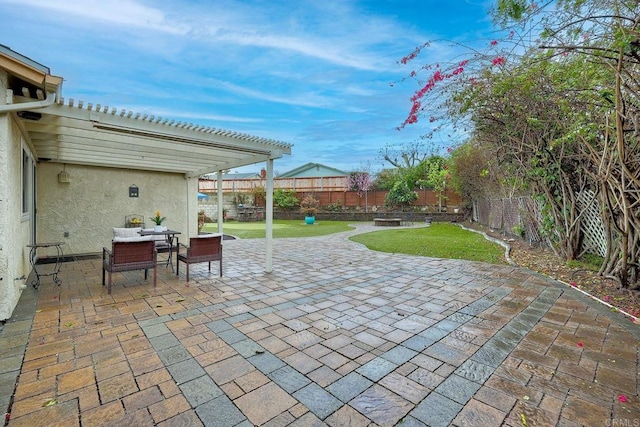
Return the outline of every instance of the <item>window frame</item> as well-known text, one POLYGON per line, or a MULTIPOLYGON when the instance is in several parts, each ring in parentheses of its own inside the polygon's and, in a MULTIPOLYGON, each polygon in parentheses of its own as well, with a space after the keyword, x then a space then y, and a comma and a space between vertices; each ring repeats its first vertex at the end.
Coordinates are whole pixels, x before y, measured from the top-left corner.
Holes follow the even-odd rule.
POLYGON ((21 221, 29 221, 32 217, 34 206, 35 184, 35 162, 32 153, 23 141, 21 145, 21 208, 21 221))

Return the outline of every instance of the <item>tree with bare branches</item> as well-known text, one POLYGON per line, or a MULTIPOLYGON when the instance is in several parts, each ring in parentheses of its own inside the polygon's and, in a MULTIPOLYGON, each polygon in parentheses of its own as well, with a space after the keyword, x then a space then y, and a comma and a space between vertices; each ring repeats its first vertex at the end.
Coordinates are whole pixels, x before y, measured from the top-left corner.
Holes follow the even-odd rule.
POLYGON ((638 287, 638 265, 640 254, 640 154, 639 148, 640 112, 640 2, 633 0, 563 0, 542 5, 527 4, 522 0, 499 0, 496 16, 507 22, 539 22, 541 31, 540 49, 550 53, 560 60, 572 57, 582 59, 585 70, 598 66, 610 73, 611 79, 597 81, 598 85, 592 88, 600 95, 601 106, 607 110, 593 111, 591 126, 566 137, 578 138, 590 166, 584 169, 597 186, 601 202, 601 209, 608 236, 608 253, 599 273, 617 279, 623 288, 638 287))

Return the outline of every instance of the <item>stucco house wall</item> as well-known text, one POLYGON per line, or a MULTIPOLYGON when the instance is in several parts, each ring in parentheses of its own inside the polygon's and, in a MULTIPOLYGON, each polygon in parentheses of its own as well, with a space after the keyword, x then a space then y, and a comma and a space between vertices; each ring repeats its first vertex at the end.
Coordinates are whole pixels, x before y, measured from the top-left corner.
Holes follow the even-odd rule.
MULTIPOLYGON (((22 291, 25 287, 27 277, 30 272, 28 243, 30 239, 29 228, 31 224, 28 217, 22 218, 21 177, 22 153, 21 134, 17 125, 11 115, 0 115, 0 183, 0 241, 0 321, 9 318, 20 297, 22 291)), ((7 74, 0 70, 0 93, 6 93, 7 74)))
MULTIPOLYGON (((37 206, 31 206, 38 211, 35 236, 35 241, 42 242, 62 241, 65 255, 100 253, 103 246, 111 246, 112 227, 124 227, 126 214, 140 214, 145 217, 147 227, 153 227, 150 218, 158 208, 166 218, 164 225, 181 232, 182 239, 197 235, 197 200, 198 178, 187 178, 181 174, 63 164, 52 162, 38 162, 36 166, 36 179, 35 183, 37 206), (139 198, 129 198, 128 189, 133 183, 139 187, 139 198), (70 175, 70 183, 58 183, 58 175, 63 169, 70 175)), ((28 278, 31 271, 28 246, 31 242, 32 217, 22 213, 22 150, 32 151, 12 114, 1 114, 0 119, 0 214, 0 321, 10 318, 23 290, 29 286, 28 278)), ((5 93, 7 88, 7 74, 0 69, 0 93, 5 93)), ((44 285, 53 285, 44 278, 44 285)), ((64 281, 64 269, 60 275, 64 281)))
POLYGON ((110 247, 114 227, 125 227, 125 216, 132 214, 143 214, 146 228, 154 227, 150 217, 154 216, 156 210, 160 210, 162 215, 167 217, 163 225, 183 233, 178 237, 187 242, 189 236, 197 236, 197 178, 187 179, 181 174, 157 172, 40 162, 37 168, 37 190, 38 210, 36 236, 37 241, 61 241, 65 243, 63 250, 65 254, 83 254, 100 252, 104 246, 110 247), (70 183, 58 182, 58 174, 64 170, 68 174, 70 183), (132 184, 138 187, 139 197, 129 197, 129 188, 132 184))
MULTIPOLYGON (((163 224, 181 232, 180 238, 186 243, 189 237, 197 235, 197 178, 187 179, 181 174, 177 174, 62 164, 41 162, 36 165, 36 184, 38 214, 36 226, 36 242, 62 241, 65 255, 79 255, 99 253, 103 246, 109 247, 113 236, 112 227, 125 227, 125 215, 138 214, 144 215, 147 227, 152 227, 151 217, 157 208, 167 219, 163 224), (69 183, 58 183, 58 174, 64 168, 71 178, 69 183), (129 198, 128 189, 133 183, 139 187, 139 198, 129 198), (144 206, 153 206, 153 212, 144 206)), ((0 320, 9 319, 22 291, 30 285, 27 280, 31 271, 29 260, 29 251, 31 219, 22 215, 22 148, 24 139, 11 115, 1 115, 0 120, 0 180, 4 183, 0 188, 0 320)), ((42 284, 55 286, 44 278, 42 284)), ((60 276, 64 281, 64 268, 60 276)))

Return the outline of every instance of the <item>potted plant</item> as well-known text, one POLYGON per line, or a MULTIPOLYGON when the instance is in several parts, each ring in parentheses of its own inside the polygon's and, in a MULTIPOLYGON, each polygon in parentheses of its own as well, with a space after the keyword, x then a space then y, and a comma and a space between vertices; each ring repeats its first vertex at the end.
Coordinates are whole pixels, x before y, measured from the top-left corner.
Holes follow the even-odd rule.
POLYGON ((265 203, 266 195, 266 191, 263 185, 252 186, 251 193, 253 196, 254 201, 253 202, 255 206, 260 206, 264 207, 265 203))
POLYGON ((314 224, 315 220, 315 216, 318 211, 319 201, 312 196, 307 194, 300 203, 300 208, 301 212, 305 214, 305 224, 314 224))
POLYGON ((153 222, 155 225, 153 230, 157 232, 162 231, 162 222, 167 219, 166 218, 166 217, 161 216, 161 212, 159 210, 155 212, 155 216, 150 218, 153 222))

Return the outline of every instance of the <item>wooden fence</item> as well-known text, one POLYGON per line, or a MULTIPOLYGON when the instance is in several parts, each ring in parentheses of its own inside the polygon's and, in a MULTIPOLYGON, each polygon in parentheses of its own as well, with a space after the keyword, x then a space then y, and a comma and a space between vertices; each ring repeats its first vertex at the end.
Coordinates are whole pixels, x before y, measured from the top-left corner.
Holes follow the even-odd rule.
MULTIPOLYGON (((344 191, 348 189, 348 178, 344 176, 331 176, 329 177, 312 177, 290 178, 274 178, 274 188, 289 189, 302 192, 319 190, 324 191, 344 191)), ((252 189, 258 187, 266 188, 266 179, 262 178, 240 179, 234 179, 226 175, 222 182, 223 192, 251 192, 252 189)), ((213 192, 217 191, 217 180, 212 180, 200 179, 199 186, 201 192, 213 192)))
MULTIPOLYGON (((317 199, 321 207, 338 206, 349 208, 363 208, 375 206, 380 207, 385 205, 385 201, 388 191, 380 190, 372 190, 360 196, 356 191, 303 191, 297 192, 297 197, 301 199, 306 195, 310 195, 317 199)), ((437 194, 431 190, 417 190, 418 198, 411 205, 420 207, 429 206, 434 207, 438 206, 438 201, 437 194)), ((460 195, 452 191, 445 191, 441 205, 443 208, 450 207, 459 207, 462 203, 462 199, 460 195)))
MULTIPOLYGON (((378 190, 369 191, 360 197, 355 191, 348 191, 348 177, 342 176, 322 177, 274 178, 274 189, 285 189, 294 190, 300 200, 307 195, 311 195, 319 201, 321 207, 339 206, 349 208, 363 208, 375 206, 380 207, 385 205, 385 201, 388 191, 378 190)), ((233 179, 227 175, 222 181, 223 193, 249 193, 256 187, 266 188, 266 178, 233 179)), ((411 205, 421 207, 428 206, 435 207, 439 206, 437 194, 431 190, 418 190, 418 199, 411 205)), ((445 208, 449 206, 456 207, 462 205, 462 197, 452 190, 446 190, 443 195, 441 206, 445 208)), ((211 196, 217 192, 217 180, 200 179, 199 184, 199 191, 211 196)))
MULTIPOLYGON (((360 197, 356 191, 315 190, 317 191, 296 191, 296 197, 301 201, 306 195, 310 195, 319 201, 320 207, 324 209, 351 208, 365 209, 375 207, 380 208, 385 206, 385 201, 388 191, 378 190, 374 190, 367 192, 360 197)), ((421 208, 428 207, 432 212, 439 206, 437 194, 431 190, 417 190, 418 199, 413 202, 412 206, 421 208)), ((443 199, 440 207, 445 208, 449 207, 454 208, 460 207, 463 203, 461 196, 457 193, 453 191, 446 191, 443 195, 443 199)), ((202 201, 201 204, 215 204, 217 199, 215 194, 215 190, 208 189, 201 186, 199 191, 210 196, 208 201, 202 201)), ((232 192, 226 192, 225 205, 233 203, 232 192)), ((243 202, 250 205, 255 204, 262 205, 264 201, 257 201, 244 198, 243 202)), ((225 206, 226 209, 232 206, 225 206)))

